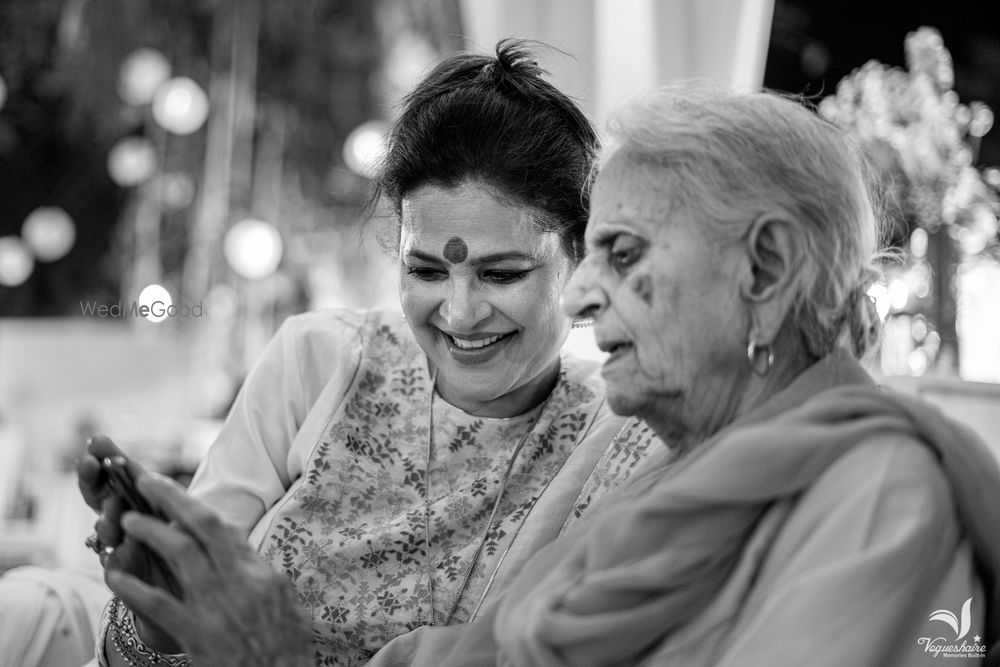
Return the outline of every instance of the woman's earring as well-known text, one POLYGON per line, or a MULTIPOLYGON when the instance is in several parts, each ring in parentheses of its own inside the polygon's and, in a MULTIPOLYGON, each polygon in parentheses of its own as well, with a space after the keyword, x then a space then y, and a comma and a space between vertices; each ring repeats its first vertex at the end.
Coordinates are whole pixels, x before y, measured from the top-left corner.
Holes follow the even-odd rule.
POLYGON ((588 328, 594 326, 594 320, 590 318, 586 318, 584 319, 578 319, 573 321, 571 328, 574 329, 588 328))
POLYGON ((755 337, 752 333, 748 341, 747 352, 747 356, 750 367, 755 374, 762 377, 767 375, 773 366, 774 360, 774 354, 770 345, 761 345, 752 339, 755 337), (763 363, 759 360, 763 357, 763 363))

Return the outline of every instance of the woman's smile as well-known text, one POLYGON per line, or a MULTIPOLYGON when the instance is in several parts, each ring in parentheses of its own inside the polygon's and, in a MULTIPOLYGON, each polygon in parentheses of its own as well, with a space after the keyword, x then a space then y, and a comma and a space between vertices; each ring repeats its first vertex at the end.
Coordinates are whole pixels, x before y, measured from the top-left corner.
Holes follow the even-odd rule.
POLYGON ((400 294, 402 307, 437 379, 437 389, 446 401, 479 416, 510 416, 524 412, 539 402, 559 373, 559 350, 569 331, 569 320, 560 310, 560 295, 572 266, 557 234, 539 231, 537 220, 544 214, 529 207, 511 204, 477 183, 463 183, 451 188, 428 185, 416 189, 403 200, 400 236, 400 294))
POLYGON ((461 336, 447 333, 442 331, 441 336, 447 345, 449 354, 456 362, 466 365, 473 365, 487 363, 493 359, 514 340, 518 332, 514 331, 504 334, 482 334, 474 336, 461 336))

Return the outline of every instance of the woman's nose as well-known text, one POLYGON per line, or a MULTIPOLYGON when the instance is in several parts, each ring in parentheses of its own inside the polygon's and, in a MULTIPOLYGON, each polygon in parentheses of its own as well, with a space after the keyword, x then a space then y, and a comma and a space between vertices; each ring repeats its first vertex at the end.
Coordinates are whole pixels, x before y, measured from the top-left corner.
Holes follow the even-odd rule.
POLYGON ((475 289, 464 281, 454 281, 440 307, 440 314, 452 331, 457 332, 469 332, 474 330, 478 324, 489 317, 492 312, 492 306, 475 289))
POLYGON ((608 297, 604 289, 600 287, 596 268, 591 260, 585 259, 577 268, 564 288, 562 302, 564 312, 569 316, 575 318, 596 318, 608 305, 608 297))

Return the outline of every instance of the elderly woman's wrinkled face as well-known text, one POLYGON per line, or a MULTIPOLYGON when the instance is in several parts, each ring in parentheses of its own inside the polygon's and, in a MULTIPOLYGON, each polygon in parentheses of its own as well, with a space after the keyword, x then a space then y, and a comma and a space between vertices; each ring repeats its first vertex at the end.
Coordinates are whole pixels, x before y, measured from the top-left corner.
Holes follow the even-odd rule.
POLYGON ((560 297, 572 267, 556 233, 539 231, 531 208, 506 204, 480 185, 465 183, 454 189, 423 185, 403 200, 400 246, 400 293, 403 310, 417 340, 438 373, 438 390, 450 402, 477 415, 510 416, 533 406, 532 395, 545 395, 558 370, 559 350, 568 333, 570 321, 560 310, 560 297))
POLYGON ((590 219, 586 233, 587 255, 567 286, 564 297, 566 312, 572 316, 593 316, 598 345, 609 354, 601 372, 608 384, 608 401, 615 413, 640 415, 657 428, 658 422, 669 421, 669 430, 708 432, 733 409, 735 375, 745 371, 746 326, 735 276, 742 260, 738 244, 711 243, 712 231, 699 226, 700 221, 676 200, 666 171, 640 164, 619 150, 607 163, 594 184, 590 219))

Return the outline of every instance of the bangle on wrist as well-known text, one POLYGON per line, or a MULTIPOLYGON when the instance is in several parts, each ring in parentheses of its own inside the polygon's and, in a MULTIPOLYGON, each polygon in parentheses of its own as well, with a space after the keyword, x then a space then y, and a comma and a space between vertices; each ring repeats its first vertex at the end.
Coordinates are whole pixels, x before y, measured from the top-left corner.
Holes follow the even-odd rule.
POLYGON ((192 663, 189 657, 185 654, 167 654, 161 653, 147 646, 139 636, 132 613, 116 595, 111 601, 108 608, 109 630, 114 647, 125 662, 132 667, 160 666, 169 667, 190 667, 192 663))

